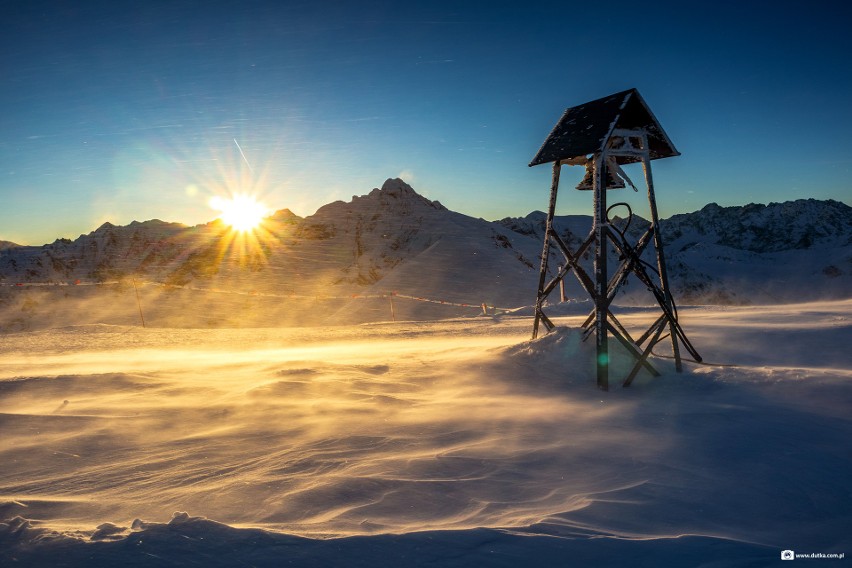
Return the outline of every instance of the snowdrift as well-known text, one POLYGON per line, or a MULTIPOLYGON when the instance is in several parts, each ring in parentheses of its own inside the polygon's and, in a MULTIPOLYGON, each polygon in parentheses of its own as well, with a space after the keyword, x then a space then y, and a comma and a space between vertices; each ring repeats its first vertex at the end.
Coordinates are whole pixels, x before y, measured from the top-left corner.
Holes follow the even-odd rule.
MULTIPOLYGON (((852 302, 742 308, 681 308, 681 320, 709 365, 691 365, 679 376, 665 357, 653 357, 661 378, 641 373, 631 388, 602 393, 594 387, 593 350, 572 328, 581 318, 569 315, 557 318, 557 331, 531 342, 529 317, 508 317, 294 329, 199 330, 88 326, 0 335, 0 418, 3 434, 0 459, 0 564, 30 566, 296 565, 499 566, 573 564, 603 566, 745 566, 774 564, 783 550, 838 554, 851 551, 852 497, 849 492, 852 379, 852 302)), ((636 308, 624 320, 654 317, 636 308)))

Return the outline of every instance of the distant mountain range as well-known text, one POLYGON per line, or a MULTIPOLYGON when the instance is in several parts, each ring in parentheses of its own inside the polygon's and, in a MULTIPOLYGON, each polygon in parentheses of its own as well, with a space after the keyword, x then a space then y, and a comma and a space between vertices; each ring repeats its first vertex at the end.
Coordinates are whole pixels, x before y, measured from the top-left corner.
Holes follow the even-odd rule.
MULTIPOLYGON (((277 323, 349 323, 388 319, 389 294, 397 293, 393 316, 418 319, 475 313, 476 309, 454 303, 512 308, 534 302, 545 217, 543 212, 491 222, 457 213, 419 195, 401 179, 390 179, 369 194, 326 205, 305 219, 283 209, 268 219, 255 237, 238 238, 219 221, 193 227, 153 220, 118 227, 108 223, 74 240, 62 239, 39 247, 0 242, 0 310, 20 321, 21 300, 9 291, 19 285, 114 283, 139 287, 162 285, 172 296, 207 293, 245 295, 256 302, 241 315, 246 325, 270 318, 277 323), (259 298, 267 298, 268 307, 258 306, 259 298), (423 300, 402 300, 403 295, 423 300)), ((777 204, 721 207, 713 203, 694 213, 676 215, 661 222, 672 287, 679 303, 749 303, 801 301, 852 296, 852 208, 842 203, 809 199, 777 204)), ((555 228, 574 247, 591 231, 590 216, 556 217, 555 228)), ((623 303, 649 303, 646 289, 629 281, 618 297, 623 303)), ((219 305, 205 311, 207 321, 183 320, 188 325, 232 325, 234 318, 214 315, 219 305)), ((646 221, 634 215, 625 234, 633 240, 648 226, 646 221)), ((584 299, 581 289, 572 282, 568 295, 584 299)), ((63 287, 64 298, 74 295, 63 287)))
MULTIPOLYGON (((697 212, 676 215, 660 222, 672 288, 677 298, 693 303, 733 303, 738 304, 804 301, 852 296, 852 207, 834 200, 802 199, 790 202, 727 207, 711 203, 697 212)), ((592 220, 589 216, 556 216, 554 224, 563 239, 576 247, 591 230, 592 220)), ((523 218, 507 218, 498 222, 504 226, 541 242, 545 229, 545 213, 537 211, 523 218)), ((648 221, 635 216, 627 231, 630 241, 635 242, 648 226, 648 221)), ((652 261, 650 254, 645 254, 646 260, 652 261)))

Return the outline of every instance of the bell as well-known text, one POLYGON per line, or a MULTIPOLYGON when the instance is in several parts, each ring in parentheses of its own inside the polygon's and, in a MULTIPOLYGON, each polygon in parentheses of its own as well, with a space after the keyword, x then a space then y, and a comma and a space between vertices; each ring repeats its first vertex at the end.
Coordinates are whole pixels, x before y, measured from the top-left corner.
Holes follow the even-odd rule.
MULTIPOLYGON (((584 177, 576 187, 577 190, 594 190, 595 166, 595 160, 592 159, 587 161, 585 165, 586 171, 584 177)), ((606 170, 607 178, 605 189, 619 189, 625 187, 624 181, 617 175, 612 167, 608 167, 606 170)))

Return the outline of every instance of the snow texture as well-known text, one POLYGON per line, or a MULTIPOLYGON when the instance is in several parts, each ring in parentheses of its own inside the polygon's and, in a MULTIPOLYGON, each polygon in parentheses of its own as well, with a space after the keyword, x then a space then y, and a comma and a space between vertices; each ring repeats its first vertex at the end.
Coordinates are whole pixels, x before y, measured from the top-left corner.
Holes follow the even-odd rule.
MULTIPOLYGON (((153 220, 119 227, 106 223, 88 235, 39 247, 0 245, 0 566, 555 566, 765 566, 780 563, 780 551, 852 554, 852 453, 852 354, 852 232, 848 205, 810 200, 735 208, 711 206, 661 223, 680 322, 706 362, 677 373, 662 342, 650 358, 660 377, 641 372, 628 390, 618 386, 632 359, 611 341, 611 392, 595 388, 595 349, 577 330, 591 306, 573 281, 567 302, 549 301, 545 309, 558 328, 530 342, 545 214, 490 222, 456 213, 419 195, 402 180, 392 179, 365 195, 324 206, 307 219, 279 210, 255 235, 237 237, 219 222, 193 227, 153 220)), ((646 329, 659 313, 644 287, 629 279, 612 306, 627 329, 646 329)), ((556 218, 556 231, 576 248, 591 230, 589 216, 556 218)), ((611 221, 634 242, 649 225, 638 216, 611 221)))
MULTIPOLYGON (((574 330, 584 316, 559 315, 557 331, 530 342, 531 318, 522 316, 293 329, 144 329, 101 324, 0 335, 0 463, 0 564, 7 566, 234 566, 521 566, 765 566, 780 562, 780 551, 850 553, 852 516, 850 436, 852 300, 779 306, 681 308, 681 321, 710 365, 687 364, 682 375, 661 355, 652 358, 662 377, 641 373, 631 387, 603 393, 594 388, 593 347, 574 330)), ((627 324, 654 318, 655 312, 637 307, 622 316, 627 324)), ((625 368, 624 355, 615 351, 613 374, 625 368)))

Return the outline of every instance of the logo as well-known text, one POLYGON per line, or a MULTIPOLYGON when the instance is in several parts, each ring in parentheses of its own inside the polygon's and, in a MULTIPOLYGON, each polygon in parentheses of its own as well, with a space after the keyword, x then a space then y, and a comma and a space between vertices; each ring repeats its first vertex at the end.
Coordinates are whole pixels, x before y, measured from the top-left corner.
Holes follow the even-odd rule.
POLYGON ((785 550, 781 552, 781 560, 793 560, 795 559, 795 555, 794 551, 790 550, 785 550))

